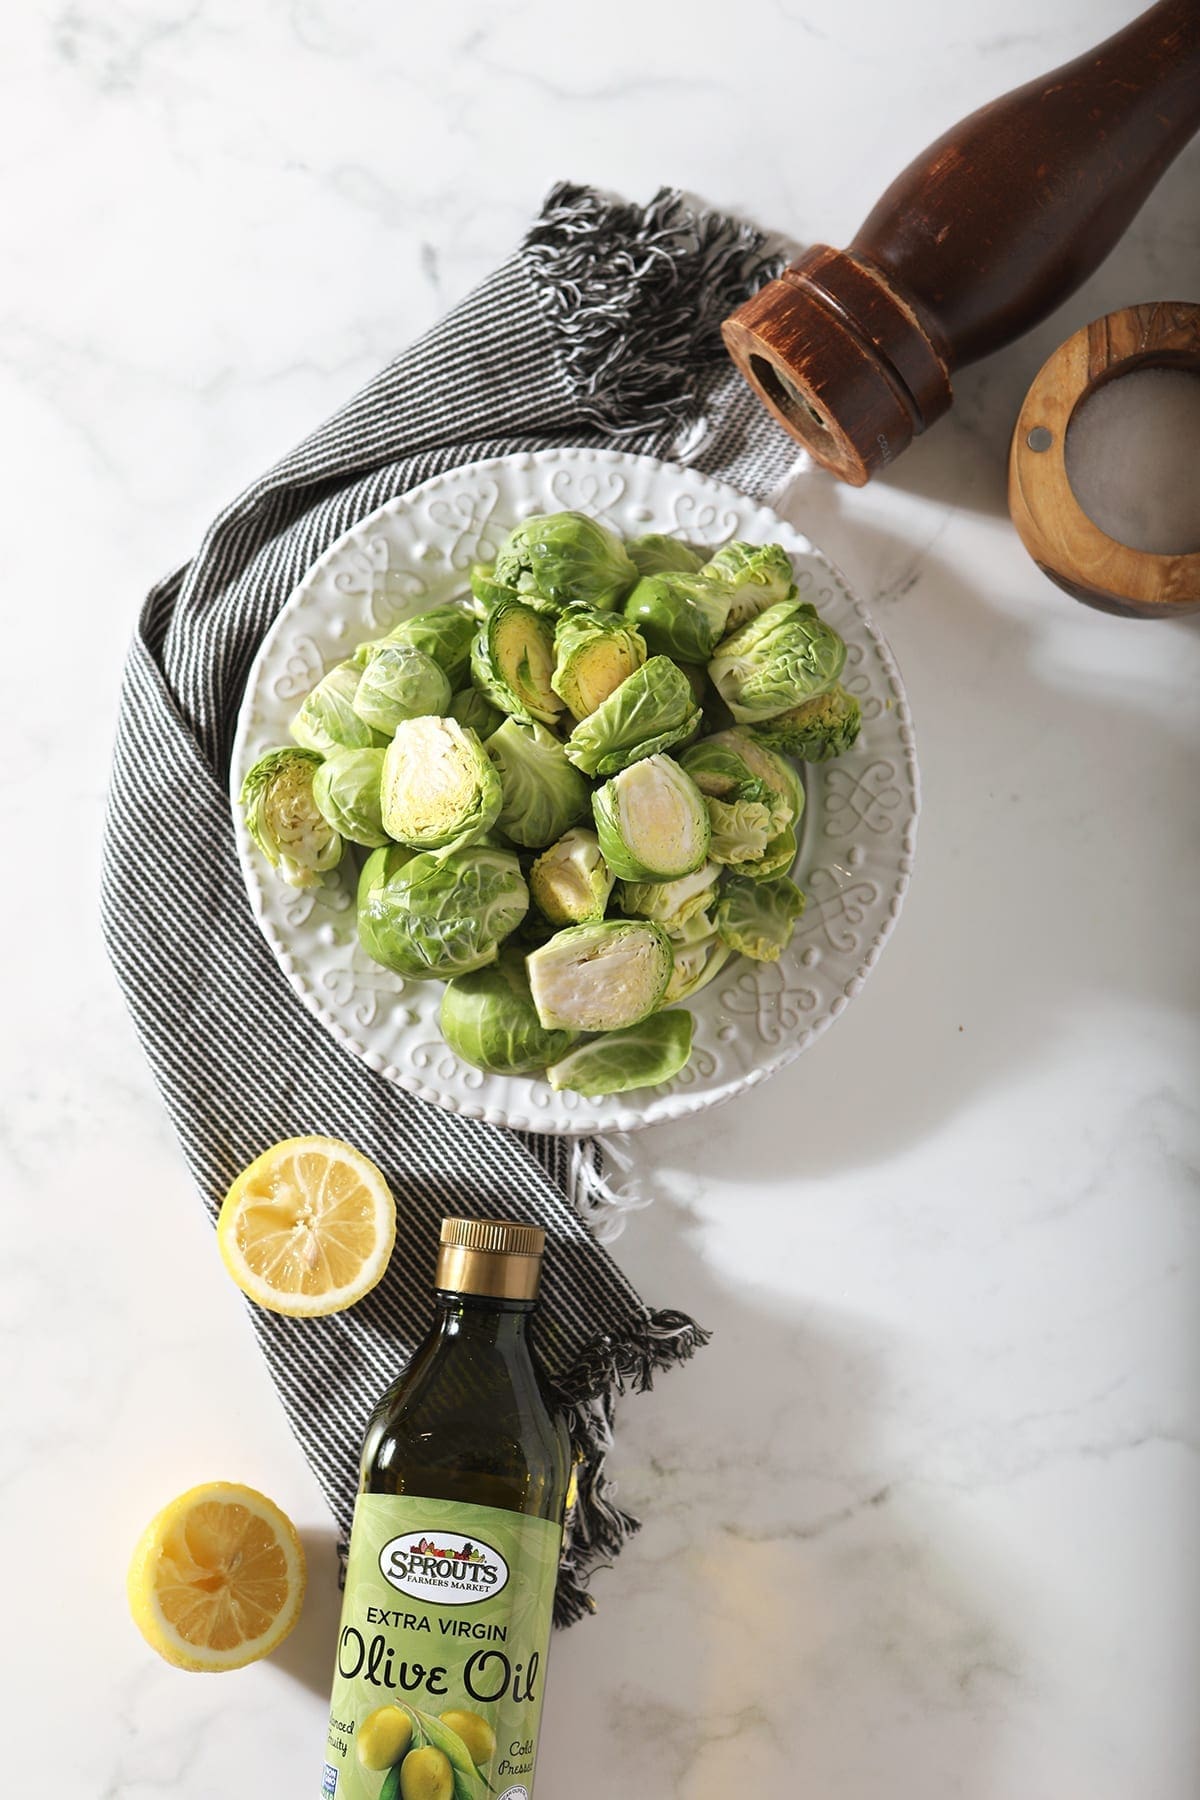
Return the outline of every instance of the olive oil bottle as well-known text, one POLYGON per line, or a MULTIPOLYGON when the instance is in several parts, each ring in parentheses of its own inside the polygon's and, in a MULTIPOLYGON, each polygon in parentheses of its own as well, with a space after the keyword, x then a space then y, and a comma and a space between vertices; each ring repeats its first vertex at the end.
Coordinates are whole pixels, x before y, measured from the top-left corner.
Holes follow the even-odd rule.
POLYGON ((530 1800, 545 1667, 570 1468, 568 1433, 548 1402, 525 1335, 540 1278, 544 1232, 499 1220, 444 1219, 436 1275, 437 1320, 406 1371, 382 1398, 368 1426, 351 1538, 321 1795, 324 1800, 530 1800))

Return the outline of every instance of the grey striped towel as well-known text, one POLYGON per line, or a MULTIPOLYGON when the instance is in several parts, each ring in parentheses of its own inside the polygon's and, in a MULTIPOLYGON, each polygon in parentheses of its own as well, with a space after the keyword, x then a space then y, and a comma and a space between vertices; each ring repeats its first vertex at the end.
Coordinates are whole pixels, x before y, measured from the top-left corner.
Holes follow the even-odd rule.
POLYGON ((288 1416, 343 1532, 351 1519, 365 1416, 427 1327, 438 1224, 443 1213, 483 1213, 539 1223, 551 1238, 538 1330, 540 1353, 568 1413, 579 1463, 579 1496, 565 1553, 556 1616, 564 1624, 588 1608, 587 1579, 637 1525, 605 1492, 614 1398, 691 1353, 706 1335, 681 1312, 648 1309, 571 1205, 572 1172, 588 1166, 561 1139, 522 1136, 437 1110, 384 1081, 326 1036, 282 978, 254 922, 239 878, 226 785, 231 742, 247 672, 267 628, 309 565, 357 520, 435 473, 482 458, 563 444, 612 445, 690 462, 762 495, 785 473, 792 453, 724 360, 717 328, 722 315, 775 270, 778 258, 758 231, 664 191, 642 209, 566 184, 553 191, 521 249, 471 296, 234 502, 212 523, 196 556, 149 593, 128 658, 111 783, 103 885, 104 931, 119 980, 196 1182, 212 1216, 238 1170, 276 1139, 318 1130, 353 1142, 381 1164, 398 1202, 398 1246, 383 1282, 347 1314, 302 1322, 250 1308, 252 1323, 288 1416))

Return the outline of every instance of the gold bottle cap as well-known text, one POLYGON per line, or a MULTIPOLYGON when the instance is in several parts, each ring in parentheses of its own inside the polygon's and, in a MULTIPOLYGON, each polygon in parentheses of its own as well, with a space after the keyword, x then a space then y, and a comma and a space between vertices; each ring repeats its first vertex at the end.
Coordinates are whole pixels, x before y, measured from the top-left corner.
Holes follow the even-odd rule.
POLYGON ((538 1289, 546 1234, 539 1228, 507 1221, 450 1217, 442 1220, 435 1285, 439 1290, 517 1300, 534 1300, 538 1289))

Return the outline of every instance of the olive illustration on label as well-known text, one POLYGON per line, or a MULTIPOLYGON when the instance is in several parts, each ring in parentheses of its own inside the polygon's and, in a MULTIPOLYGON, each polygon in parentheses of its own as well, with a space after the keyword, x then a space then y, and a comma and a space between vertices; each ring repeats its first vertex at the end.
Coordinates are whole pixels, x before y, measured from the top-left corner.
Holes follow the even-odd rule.
POLYGON ((442 1712, 439 1716, 442 1722, 458 1736, 466 1747, 472 1762, 477 1766, 489 1763, 496 1750, 496 1735, 490 1724, 478 1714, 463 1710, 452 1709, 442 1712))
POLYGON ((454 1778, 452 1766, 447 1756, 432 1744, 409 1752, 400 1767, 400 1800, 453 1800, 454 1778))
POLYGON ((413 1729, 411 1718, 397 1706, 385 1705, 370 1713, 359 1727, 357 1742, 357 1756, 362 1768, 375 1772, 387 1770, 404 1756, 412 1741, 413 1729))

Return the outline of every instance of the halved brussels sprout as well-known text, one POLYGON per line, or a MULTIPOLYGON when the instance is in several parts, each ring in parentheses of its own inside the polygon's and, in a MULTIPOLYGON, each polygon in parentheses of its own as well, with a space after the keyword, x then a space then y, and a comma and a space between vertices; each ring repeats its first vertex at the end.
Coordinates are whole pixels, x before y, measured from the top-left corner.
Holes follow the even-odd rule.
POLYGON ((596 520, 576 511, 533 517, 514 529, 501 547, 494 564, 493 579, 523 596, 531 593, 555 604, 559 608, 572 604, 614 608, 637 579, 637 566, 631 561, 620 538, 596 520))
POLYGON ((641 578, 628 597, 624 607, 624 617, 639 630, 652 654, 666 655, 682 663, 705 664, 725 632, 729 609, 729 595, 719 586, 700 575, 669 573, 641 578))
POLYGON ((685 1067, 691 1052, 693 1024, 691 1015, 681 1010, 657 1014, 639 1023, 604 1035, 579 1046, 545 1069, 551 1088, 572 1090, 594 1098, 665 1084, 685 1067))
POLYGON ((300 888, 316 885, 321 874, 338 866, 343 853, 343 837, 324 818, 314 799, 314 780, 322 759, 313 751, 283 746, 264 753, 247 772, 240 793, 247 828, 267 860, 289 885, 300 888))
POLYGON ((574 827, 534 861, 528 878, 533 901, 545 918, 556 927, 598 922, 603 919, 615 878, 605 863, 595 833, 583 827, 574 827))
POLYGON ((472 683, 492 705, 523 722, 553 724, 563 711, 563 703, 550 685, 554 667, 552 626, 528 606, 517 602, 503 602, 494 607, 478 631, 471 657, 472 683))
POLYGON ((389 737, 403 720, 425 715, 446 713, 451 697, 450 683, 440 666, 424 652, 407 643, 384 643, 376 648, 359 678, 353 707, 360 719, 389 737))
POLYGON ((600 848, 610 869, 622 879, 636 882, 670 880, 699 869, 709 855, 710 825, 705 798, 676 761, 662 754, 636 761, 592 793, 592 807, 600 848))
POLYGON ((322 755, 340 747, 363 748, 380 746, 386 741, 384 734, 377 731, 356 713, 354 706, 360 671, 353 661, 348 660, 338 664, 321 679, 305 698, 290 725, 290 735, 304 748, 322 755))
POLYGON ((627 541, 625 547, 628 555, 642 576, 672 572, 695 573, 702 567, 703 558, 682 541, 666 534, 648 533, 627 541))
POLYGON ((823 693, 750 728, 757 740, 772 749, 808 762, 818 763, 840 755, 852 747, 858 738, 861 726, 860 702, 838 682, 823 693))
POLYGON ((663 1002, 664 1006, 671 1006, 696 994, 718 974, 734 953, 713 931, 692 942, 674 944, 674 967, 663 1002))
POLYGON ((360 750, 341 749, 331 752, 322 763, 313 780, 313 798, 323 819, 344 838, 368 848, 381 847, 389 841, 383 826, 381 806, 381 779, 385 752, 381 747, 360 750))
POLYGON ((587 781, 567 759, 561 743, 540 724, 526 724, 509 717, 487 740, 485 751, 499 775, 502 798, 496 825, 513 842, 527 848, 539 848, 553 843, 570 825, 588 813, 590 793, 587 781))
POLYGON ((716 886, 721 873, 720 867, 711 860, 705 862, 695 871, 676 879, 663 882, 622 881, 618 893, 619 908, 627 915, 646 918, 663 925, 670 932, 677 929, 693 916, 701 913, 716 898, 716 886))
POLYGON ((539 1019, 544 1027, 592 1032, 612 1030, 639 1022, 659 1007, 674 965, 669 938, 651 922, 615 920, 563 929, 526 958, 531 991, 539 1019))
POLYGON ((555 665, 550 683, 577 721, 591 715, 625 679, 646 662, 646 646, 639 632, 618 614, 573 608, 559 616, 554 635, 555 665))
POLYGON ((637 760, 688 740, 700 728, 701 716, 686 676, 668 657, 652 657, 622 683, 594 712, 575 726, 566 745, 566 754, 574 765, 590 776, 611 776, 637 760))
POLYGON ((475 687, 466 687, 459 690, 451 697, 448 714, 466 728, 474 730, 481 741, 485 741, 504 721, 506 715, 497 709, 475 687))
POLYGON ((439 1012, 440 1027, 449 1047, 466 1062, 491 1073, 510 1075, 529 1074, 542 1071, 570 1048, 577 1035, 572 1031, 548 1029, 541 1025, 531 996, 523 953, 506 947, 496 962, 475 972, 455 977, 446 987, 439 1012))
POLYGON ((465 607, 457 604, 446 604, 409 616, 394 627, 382 642, 409 645, 429 657, 444 673, 452 690, 466 684, 469 674, 470 654, 477 623, 473 613, 465 607))
POLYGON ((846 657, 846 645, 834 630, 819 619, 814 610, 793 599, 772 605, 722 642, 708 666, 710 675, 737 722, 753 722, 771 718, 832 686, 840 674, 846 657))
POLYGON ((528 906, 528 891, 514 851, 474 846, 436 854, 425 852, 399 860, 392 847, 376 850, 365 864, 359 884, 359 936, 368 953, 385 966, 410 979, 448 979, 482 967, 496 959, 501 942, 521 923, 528 906))
POLYGON ((381 789, 383 828, 392 839, 417 849, 461 847, 480 837, 496 823, 502 801, 500 780, 476 735, 452 719, 427 716, 400 723, 385 754, 381 789))
POLYGON ((760 961, 776 961, 791 938, 796 921, 804 911, 806 900, 799 888, 788 877, 777 877, 767 882, 728 877, 716 910, 716 927, 719 938, 733 950, 760 961))
POLYGON ((786 552, 777 544, 759 546, 741 541, 730 541, 704 565, 702 573, 708 578, 721 584, 731 599, 727 630, 734 631, 775 603, 793 598, 797 591, 793 568, 786 552))

